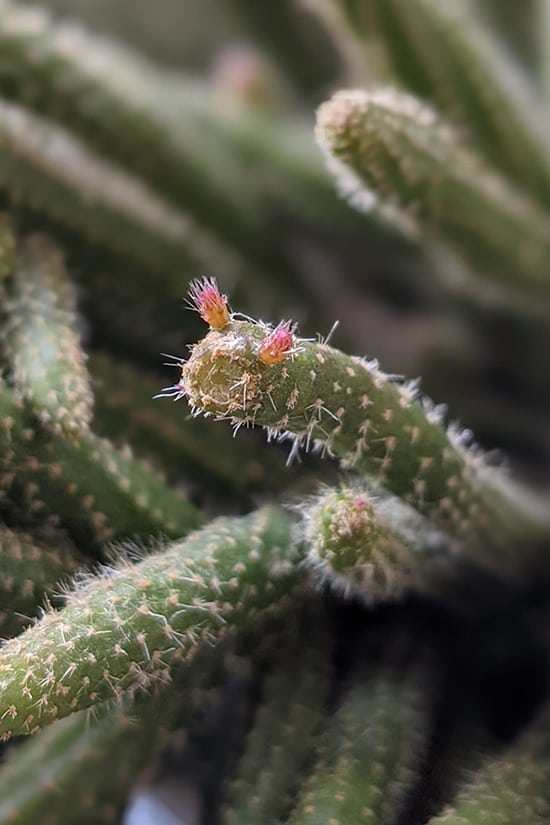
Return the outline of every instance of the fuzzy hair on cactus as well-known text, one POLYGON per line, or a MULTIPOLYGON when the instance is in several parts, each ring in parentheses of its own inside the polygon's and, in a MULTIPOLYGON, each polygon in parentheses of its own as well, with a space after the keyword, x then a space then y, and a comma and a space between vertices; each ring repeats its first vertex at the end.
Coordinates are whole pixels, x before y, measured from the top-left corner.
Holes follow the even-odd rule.
POLYGON ((550 279, 549 0, 289 0, 261 5, 251 0, 201 3, 63 0, 0 0, 0 825, 174 825, 211 825, 478 824, 541 825, 549 816, 550 396, 550 279))

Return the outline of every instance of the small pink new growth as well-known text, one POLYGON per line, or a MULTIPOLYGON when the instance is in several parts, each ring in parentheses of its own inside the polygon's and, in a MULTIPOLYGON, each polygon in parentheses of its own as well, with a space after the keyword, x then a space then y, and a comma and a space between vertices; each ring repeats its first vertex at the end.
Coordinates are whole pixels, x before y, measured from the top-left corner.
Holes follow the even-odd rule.
POLYGON ((367 507, 367 503, 366 499, 361 496, 356 496, 353 501, 354 506, 359 509, 362 509, 367 507))
POLYGON ((258 354, 261 361, 267 365, 273 365, 278 363, 282 363, 293 350, 294 346, 294 325, 289 321, 283 321, 263 339, 260 344, 258 354))
POLYGON ((190 283, 189 290, 189 305, 191 309, 196 310, 204 321, 212 328, 217 329, 221 329, 226 326, 230 319, 227 297, 220 292, 215 278, 205 279, 199 280, 195 280, 190 283))

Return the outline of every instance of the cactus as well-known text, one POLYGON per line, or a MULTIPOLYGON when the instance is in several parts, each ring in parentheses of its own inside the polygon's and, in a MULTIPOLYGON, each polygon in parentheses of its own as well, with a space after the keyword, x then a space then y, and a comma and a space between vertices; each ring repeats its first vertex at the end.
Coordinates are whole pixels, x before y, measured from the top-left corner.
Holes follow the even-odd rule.
POLYGON ((216 521, 202 531, 135 565, 105 572, 103 578, 92 579, 68 596, 64 611, 47 613, 40 623, 4 646, 0 666, 3 714, 0 723, 0 733, 4 738, 31 732, 73 712, 169 677, 170 664, 191 658, 200 643, 212 643, 239 625, 287 596, 288 576, 292 577, 293 545, 289 543, 289 523, 278 510, 267 510, 240 520, 216 521), (54 657, 42 657, 41 650, 60 647, 54 657), (95 638, 94 652, 90 648, 90 639, 95 638))
MULTIPOLYGON (((128 822, 144 813, 140 801, 167 793, 173 769, 190 789, 203 824, 383 822, 542 822, 547 816, 548 602, 550 393, 547 367, 550 269, 550 142, 548 138, 548 0, 386 0, 307 0, 302 8, 287 0, 262 11, 250 0, 185 4, 88 3, 80 0, 0 0, 0 636, 0 823, 128 822), (449 415, 429 398, 450 400, 449 415)), ((195 825, 191 808, 172 813, 195 825)))
POLYGON ((296 809, 289 819, 291 824, 360 821, 388 825, 399 822, 410 801, 408 797, 422 763, 428 739, 429 724, 427 718, 429 702, 422 667, 393 671, 385 665, 373 673, 360 673, 329 724, 319 757, 296 809))
POLYGON ((300 785, 300 779, 308 767, 328 710, 331 669, 330 659, 332 638, 328 622, 317 607, 288 626, 276 640, 280 648, 271 652, 271 667, 261 687, 262 701, 246 739, 245 746, 227 791, 227 802, 222 815, 223 822, 227 824, 264 821, 279 821, 287 815, 300 785), (308 639, 308 644, 305 653, 298 639, 308 639))
POLYGON ((550 799, 547 791, 549 770, 548 749, 548 712, 541 714, 515 745, 498 757, 492 757, 470 782, 463 787, 454 801, 443 813, 430 819, 429 825, 474 825, 485 820, 500 825, 511 825, 518 822, 542 823, 547 819, 550 808, 550 799))
POLYGON ((3 334, 6 357, 11 365, 13 382, 20 387, 37 417, 68 433, 86 432, 91 418, 93 398, 88 375, 85 366, 85 357, 76 333, 75 301, 71 285, 58 252, 41 238, 29 238, 22 247, 15 266, 12 302, 8 307, 9 319, 3 334))
POLYGON ((513 286, 523 286, 546 293, 548 286, 547 271, 549 258, 548 231, 550 216, 536 206, 524 193, 482 163, 476 155, 464 148, 445 124, 439 120, 433 111, 408 95, 389 89, 368 92, 360 90, 338 93, 318 110, 317 135, 342 188, 356 204, 371 208, 380 197, 386 210, 393 208, 410 216, 426 234, 443 242, 460 255, 481 275, 501 279, 513 286))
POLYGON ((417 383, 401 383, 380 370, 377 363, 346 355, 321 341, 313 342, 298 337, 291 325, 283 323, 274 328, 230 317, 219 329, 212 328, 203 340, 194 345, 190 359, 183 363, 180 383, 164 392, 169 396, 186 396, 192 408, 208 415, 231 418, 237 428, 245 422, 264 426, 271 437, 294 437, 295 446, 316 447, 320 452, 337 455, 345 467, 374 475, 384 487, 407 500, 444 529, 465 542, 465 550, 484 564, 517 569, 518 562, 528 564, 530 555, 513 553, 519 539, 514 527, 519 526, 524 543, 530 534, 536 549, 549 528, 543 507, 538 514, 528 503, 528 497, 495 470, 484 465, 477 451, 464 447, 469 435, 441 425, 442 412, 428 402, 419 400, 417 383))
POLYGON ((540 100, 524 69, 488 28, 475 4, 469 0, 449 0, 445 5, 433 0, 389 0, 369 0, 365 3, 334 1, 363 45, 363 35, 380 44, 386 53, 391 72, 402 84, 420 97, 433 100, 440 111, 457 124, 469 140, 480 147, 491 163, 503 169, 509 176, 547 201, 550 182, 550 158, 540 118, 540 100))

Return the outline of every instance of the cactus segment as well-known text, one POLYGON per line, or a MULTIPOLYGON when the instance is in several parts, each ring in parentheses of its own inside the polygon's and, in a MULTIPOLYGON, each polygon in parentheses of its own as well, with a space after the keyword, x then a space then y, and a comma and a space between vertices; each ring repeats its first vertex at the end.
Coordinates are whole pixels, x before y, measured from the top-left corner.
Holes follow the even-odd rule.
POLYGON ((456 799, 441 814, 430 819, 428 825, 480 825, 488 821, 493 825, 516 825, 520 823, 531 823, 541 825, 547 821, 550 814, 550 796, 548 789, 550 774, 550 761, 548 753, 549 718, 548 711, 543 711, 518 740, 500 756, 488 758, 485 764, 459 793, 456 799))
POLYGON ((368 210, 379 204, 383 212, 410 221, 430 238, 443 242, 469 264, 479 275, 548 297, 550 286, 548 275, 550 264, 550 215, 541 210, 535 202, 463 147, 455 135, 436 115, 433 110, 407 94, 390 89, 370 91, 355 90, 339 92, 318 110, 316 135, 343 192, 357 208, 368 210))
POLYGON ((75 297, 65 269, 60 251, 45 239, 34 235, 21 245, 15 269, 7 322, 2 332, 6 354, 11 366, 12 380, 29 402, 33 411, 42 422, 61 432, 77 435, 86 431, 91 420, 93 399, 89 378, 77 330, 75 297))
POLYGON ((129 450, 117 450, 109 442, 87 432, 77 440, 41 431, 27 409, 14 395, 4 383, 0 381, 0 507, 8 510, 16 502, 23 506, 26 523, 45 522, 65 528, 83 551, 97 555, 103 553, 106 542, 131 538, 142 539, 161 534, 177 537, 196 527, 201 519, 195 508, 182 496, 167 487, 159 476, 146 465, 135 460, 129 450))
POLYGON ((298 618, 276 639, 277 649, 271 653, 270 669, 263 682, 259 704, 241 756, 227 793, 228 799, 223 812, 223 822, 227 825, 283 821, 288 813, 309 765, 327 714, 331 673, 332 636, 325 616, 320 615, 318 609, 298 618))
POLYGON ((550 188, 550 155, 540 114, 541 104, 536 88, 524 67, 494 34, 485 21, 478 3, 466 0, 378 0, 329 0, 336 6, 361 45, 368 63, 372 44, 382 51, 395 79, 423 99, 431 99, 445 117, 456 125, 469 141, 482 152, 488 161, 512 180, 547 201, 550 188))
POLYGON ((0 736, 6 739, 15 734, 26 734, 81 709, 169 679, 171 668, 183 661, 190 661, 202 645, 215 643, 269 609, 276 609, 292 594, 292 585, 302 579, 292 563, 298 554, 290 536, 292 523, 280 510, 268 508, 246 517, 219 519, 187 538, 136 564, 126 564, 90 580, 68 595, 65 609, 46 614, 41 622, 7 643, 0 654, 0 736))
POLYGON ((420 667, 405 673, 386 671, 383 667, 379 672, 357 678, 328 726, 320 751, 320 755, 296 808, 288 821, 293 825, 323 825, 327 823, 365 823, 369 825, 397 825, 402 817, 426 754, 429 727, 428 694, 425 682, 426 675, 420 667))
POLYGON ((526 549, 530 542, 538 557, 539 544, 548 533, 548 513, 541 504, 540 510, 522 490, 514 486, 498 469, 487 466, 477 450, 467 446, 471 433, 442 425, 442 411, 420 396, 416 382, 406 383, 382 372, 376 362, 345 354, 323 342, 294 337, 293 350, 282 363, 264 364, 258 355, 264 339, 273 331, 266 324, 237 320, 236 316, 223 331, 212 330, 192 348, 191 358, 182 365, 182 376, 178 389, 195 411, 232 420, 237 428, 244 423, 266 427, 270 438, 293 438, 296 447, 305 446, 339 458, 344 467, 375 477, 384 488, 403 498, 450 535, 465 542, 478 563, 501 569, 520 569, 534 562, 526 549), (517 552, 520 540, 523 553, 517 552))

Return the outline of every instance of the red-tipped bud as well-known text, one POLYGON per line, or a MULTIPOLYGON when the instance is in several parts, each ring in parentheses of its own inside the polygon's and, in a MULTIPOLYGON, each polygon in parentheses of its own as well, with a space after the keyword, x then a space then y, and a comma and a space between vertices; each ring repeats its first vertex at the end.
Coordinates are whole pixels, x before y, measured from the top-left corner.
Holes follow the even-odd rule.
POLYGON ((284 361, 294 348, 294 329, 293 324, 289 321, 283 321, 262 340, 259 347, 258 355, 261 361, 267 365, 273 365, 284 361))
POLYGON ((229 323, 230 319, 227 297, 221 293, 214 278, 191 281, 189 288, 189 304, 192 309, 196 310, 204 321, 211 327, 215 329, 221 329, 229 323))

